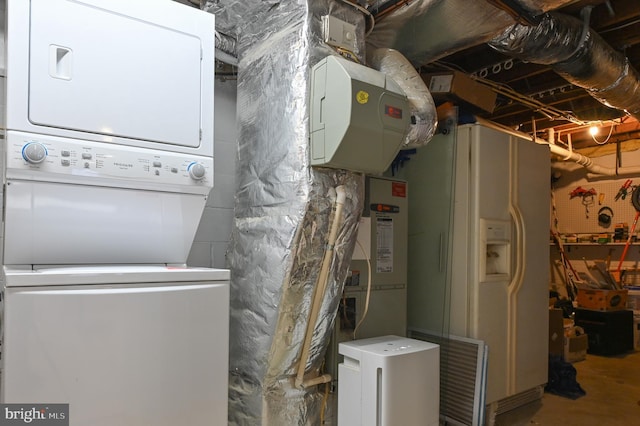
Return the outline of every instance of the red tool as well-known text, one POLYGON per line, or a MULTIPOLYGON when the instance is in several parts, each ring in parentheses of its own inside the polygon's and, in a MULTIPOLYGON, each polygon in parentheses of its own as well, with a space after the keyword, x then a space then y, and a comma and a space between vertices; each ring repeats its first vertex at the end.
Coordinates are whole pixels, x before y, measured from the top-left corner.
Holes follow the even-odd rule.
POLYGON ((626 197, 628 193, 629 188, 632 184, 632 180, 631 179, 627 179, 623 185, 622 185, 614 199, 616 201, 621 198, 624 200, 626 197))
POLYGON ((640 191, 637 186, 632 193, 632 204, 636 210, 636 214, 625 245, 620 259, 616 273, 617 275, 617 279, 621 281, 622 276, 621 275, 622 265, 632 241, 632 237, 634 234, 637 223, 640 216, 640 191))
POLYGON ((592 188, 588 190, 586 190, 580 186, 576 188, 570 193, 570 198, 579 197, 593 196, 597 195, 596 189, 592 188))

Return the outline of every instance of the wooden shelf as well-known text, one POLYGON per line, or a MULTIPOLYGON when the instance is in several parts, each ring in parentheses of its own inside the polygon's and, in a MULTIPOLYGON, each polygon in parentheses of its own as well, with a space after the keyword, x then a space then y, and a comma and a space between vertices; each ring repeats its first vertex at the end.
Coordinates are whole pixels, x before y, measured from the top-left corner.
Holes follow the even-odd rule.
MULTIPOLYGON (((626 245, 626 242, 621 242, 603 243, 581 242, 577 243, 563 243, 563 246, 622 246, 626 245)), ((630 246, 636 245, 640 246, 640 242, 631 242, 630 246)), ((556 244, 552 242, 550 242, 551 247, 556 245, 556 244)))

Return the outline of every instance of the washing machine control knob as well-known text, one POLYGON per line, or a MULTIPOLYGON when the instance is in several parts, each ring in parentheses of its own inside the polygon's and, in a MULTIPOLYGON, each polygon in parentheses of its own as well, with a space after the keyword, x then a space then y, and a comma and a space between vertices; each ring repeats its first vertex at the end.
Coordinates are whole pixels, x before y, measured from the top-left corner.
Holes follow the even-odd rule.
POLYGON ((201 164, 196 162, 192 162, 188 167, 189 176, 194 180, 198 181, 203 179, 206 175, 206 171, 205 167, 201 164))
POLYGON ((36 142, 29 142, 23 146, 22 151, 22 155, 24 160, 31 164, 37 164, 42 163, 45 159, 48 153, 46 147, 42 143, 36 142))

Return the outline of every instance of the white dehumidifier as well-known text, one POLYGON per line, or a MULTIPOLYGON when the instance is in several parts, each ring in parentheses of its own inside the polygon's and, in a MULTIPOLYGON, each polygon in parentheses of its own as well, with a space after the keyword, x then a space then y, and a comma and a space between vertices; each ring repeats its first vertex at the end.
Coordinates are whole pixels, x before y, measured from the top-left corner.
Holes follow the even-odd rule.
POLYGON ((338 426, 439 426, 439 346, 432 343, 396 336, 383 336, 374 338, 358 340, 339 344, 339 353, 344 356, 344 362, 338 366, 338 426))

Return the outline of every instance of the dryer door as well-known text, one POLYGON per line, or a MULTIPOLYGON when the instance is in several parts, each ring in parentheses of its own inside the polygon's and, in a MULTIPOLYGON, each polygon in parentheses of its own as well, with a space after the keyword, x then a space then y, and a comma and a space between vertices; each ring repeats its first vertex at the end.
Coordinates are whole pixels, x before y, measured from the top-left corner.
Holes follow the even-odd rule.
MULTIPOLYGON (((29 15, 28 118, 29 124, 48 127, 46 133, 59 134, 55 129, 96 135, 108 141, 105 137, 156 142, 184 147, 200 147, 202 133, 212 119, 213 95, 213 55, 214 35, 213 15, 171 1, 153 2, 152 6, 143 2, 101 2, 93 0, 32 0, 29 15)), ((16 16, 10 9, 10 19, 16 16)))

